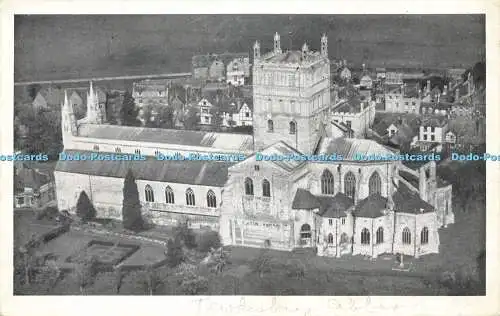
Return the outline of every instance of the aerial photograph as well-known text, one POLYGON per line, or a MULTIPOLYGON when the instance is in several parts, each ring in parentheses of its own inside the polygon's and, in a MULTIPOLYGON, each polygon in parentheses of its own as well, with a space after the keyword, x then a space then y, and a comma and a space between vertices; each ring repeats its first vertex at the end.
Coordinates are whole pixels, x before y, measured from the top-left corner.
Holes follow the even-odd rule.
POLYGON ((486 150, 486 35, 484 14, 432 14, 214 15, 59 15, 14 15, 14 151, 0 160, 13 162, 13 295, 284 295, 337 296, 486 296, 486 162, 500 157, 483 157, 486 150))

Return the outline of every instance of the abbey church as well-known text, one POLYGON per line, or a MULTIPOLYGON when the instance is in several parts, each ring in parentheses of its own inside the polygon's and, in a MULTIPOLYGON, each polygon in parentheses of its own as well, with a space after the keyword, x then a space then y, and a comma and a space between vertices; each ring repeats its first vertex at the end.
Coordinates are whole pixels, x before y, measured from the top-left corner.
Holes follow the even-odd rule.
POLYGON ((62 121, 64 152, 68 154, 96 152, 145 156, 146 160, 89 161, 58 161, 55 174, 58 209, 74 212, 79 194, 85 190, 98 211, 98 216, 121 219, 122 194, 124 176, 130 168, 136 176, 144 217, 157 224, 170 225, 187 218, 192 228, 207 226, 219 231, 223 244, 251 247, 266 247, 288 251, 299 247, 316 248, 318 255, 337 257, 347 254, 358 254, 375 257, 383 253, 401 253, 417 257, 439 251, 439 228, 455 222, 451 205, 452 187, 437 177, 435 161, 412 169, 397 161, 358 161, 356 155, 388 155, 396 152, 372 140, 348 137, 341 134, 331 118, 332 104, 330 93, 330 66, 327 37, 323 34, 319 51, 313 51, 305 43, 299 51, 281 50, 280 37, 276 32, 272 51, 263 54, 258 41, 253 47, 253 135, 106 125, 104 111, 91 84, 87 101, 87 117, 77 121, 66 95, 62 108, 62 121), (242 161, 212 161, 156 160, 157 153, 187 155, 191 153, 243 154, 247 157, 242 161), (266 155, 340 155, 344 160, 332 161, 262 161, 256 159, 256 152, 266 155))

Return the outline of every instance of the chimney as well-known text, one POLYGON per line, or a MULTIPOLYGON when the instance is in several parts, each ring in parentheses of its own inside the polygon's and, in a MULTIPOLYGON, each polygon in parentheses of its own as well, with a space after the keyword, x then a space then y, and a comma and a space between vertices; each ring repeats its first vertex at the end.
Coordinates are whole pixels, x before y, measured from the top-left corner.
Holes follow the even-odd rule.
POLYGON ((443 91, 443 95, 447 95, 448 87, 447 85, 444 85, 443 91))
POLYGON ((431 90, 431 81, 429 80, 427 80, 426 93, 429 94, 431 90))
POLYGON ((459 91, 460 93, 458 86, 455 91, 455 102, 458 102, 460 98, 460 94, 459 91))

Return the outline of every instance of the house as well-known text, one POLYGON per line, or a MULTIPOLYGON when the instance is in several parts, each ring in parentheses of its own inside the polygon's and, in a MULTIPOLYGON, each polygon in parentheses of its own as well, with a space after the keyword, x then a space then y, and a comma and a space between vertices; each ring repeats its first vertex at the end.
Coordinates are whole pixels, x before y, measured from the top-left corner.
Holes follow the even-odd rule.
POLYGON ((32 103, 34 110, 43 109, 47 109, 49 108, 54 109, 58 109, 62 102, 64 97, 64 93, 61 89, 50 86, 43 88, 39 90, 34 99, 32 103))
POLYGON ((193 79, 220 81, 225 81, 227 68, 232 61, 236 60, 241 61, 243 71, 246 78, 250 76, 250 70, 246 68, 249 67, 249 53, 230 53, 214 54, 201 55, 196 55, 192 57, 192 67, 193 79))
POLYGON ((250 77, 250 63, 248 57, 238 57, 229 62, 226 69, 226 82, 234 86, 241 86, 245 84, 247 79, 250 77))
MULTIPOLYGON (((340 101, 339 103, 332 107, 330 115, 332 121, 336 123, 341 123, 353 131, 352 137, 364 137, 367 130, 373 125, 375 114, 375 102, 370 100, 364 99, 358 96, 356 96, 346 100, 340 101)), ((338 128, 335 124, 332 128, 338 128)))
POLYGON ((343 80, 347 81, 351 80, 352 76, 352 74, 349 68, 346 68, 348 67, 344 65, 340 70, 339 73, 340 78, 343 80))
POLYGON ((37 170, 32 168, 23 162, 16 162, 14 169, 14 207, 21 208, 40 207, 55 199, 55 191, 54 184, 49 175, 42 173, 37 170))
POLYGON ((375 69, 376 75, 377 80, 381 80, 386 78, 386 68, 377 68, 375 69))
POLYGON ((419 132, 417 141, 412 145, 419 148, 424 151, 428 150, 432 150, 437 152, 442 150, 442 146, 445 142, 445 136, 448 130, 448 124, 447 119, 441 116, 432 116, 424 119, 421 124, 419 128, 419 132))
POLYGON ((360 87, 366 89, 372 89, 373 83, 373 81, 369 75, 365 74, 365 75, 361 77, 360 82, 360 87))
POLYGON ((172 85, 169 79, 148 79, 137 82, 134 82, 133 85, 132 96, 134 99, 137 107, 141 108, 146 105, 151 104, 168 105, 169 97, 169 90, 172 85))
POLYGON ((238 99, 236 106, 237 104, 237 108, 236 113, 232 113, 232 121, 234 122, 234 126, 252 126, 253 124, 253 110, 252 103, 249 99, 248 102, 242 102, 238 99))
POLYGON ((388 85, 402 85, 403 83, 403 73, 397 72, 387 72, 385 78, 385 83, 388 85))
POLYGON ((385 104, 385 111, 389 112, 404 113, 419 113, 421 100, 420 99, 421 92, 420 91, 417 84, 413 85, 409 85, 404 83, 400 85, 393 84, 389 84, 385 86, 385 92, 384 96, 385 104))
POLYGON ((202 98, 198 103, 199 110, 200 116, 200 124, 203 125, 212 125, 213 123, 213 115, 212 111, 214 107, 214 105, 206 98, 202 98))

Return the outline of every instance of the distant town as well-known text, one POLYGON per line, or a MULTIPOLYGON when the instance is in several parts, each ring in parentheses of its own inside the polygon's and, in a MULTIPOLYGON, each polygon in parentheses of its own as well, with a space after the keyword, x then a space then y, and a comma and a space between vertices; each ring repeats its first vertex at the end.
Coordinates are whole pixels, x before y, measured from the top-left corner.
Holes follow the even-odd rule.
POLYGON ((209 52, 192 56, 191 68, 181 73, 163 74, 161 78, 93 79, 86 83, 75 80, 20 84, 15 87, 14 145, 16 154, 48 154, 47 162, 16 161, 14 174, 15 244, 15 294, 133 294, 362 295, 479 295, 484 292, 485 161, 456 160, 452 155, 484 154, 486 147, 486 64, 482 59, 464 68, 387 67, 373 66, 368 58, 360 63, 350 62, 349 56, 332 58, 330 43, 338 43, 325 32, 314 41, 319 47, 304 43, 296 50, 286 48, 278 31, 255 41, 249 52, 209 52), (136 156, 145 159, 72 159, 78 155, 91 157, 136 156), (272 50, 266 51, 260 47, 262 42, 272 42, 272 50), (323 161, 309 157, 338 157, 323 161), (306 159, 269 159, 280 156, 306 159))

